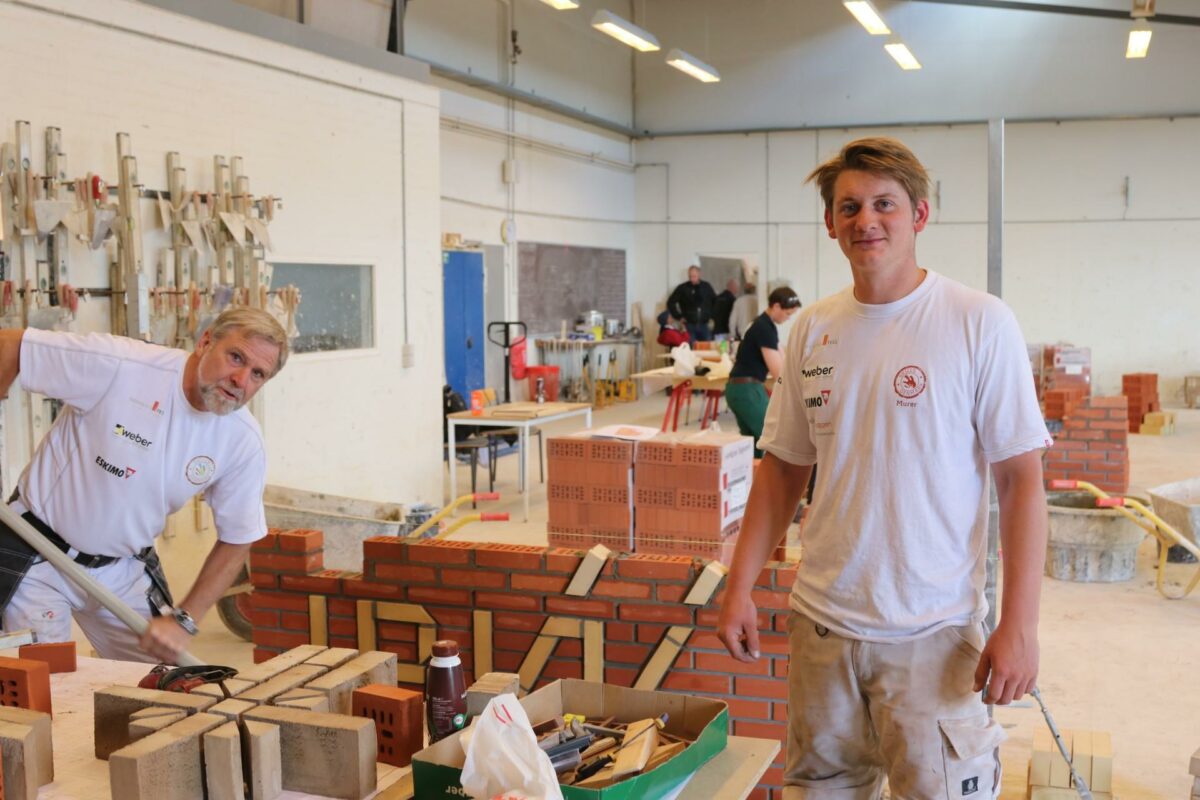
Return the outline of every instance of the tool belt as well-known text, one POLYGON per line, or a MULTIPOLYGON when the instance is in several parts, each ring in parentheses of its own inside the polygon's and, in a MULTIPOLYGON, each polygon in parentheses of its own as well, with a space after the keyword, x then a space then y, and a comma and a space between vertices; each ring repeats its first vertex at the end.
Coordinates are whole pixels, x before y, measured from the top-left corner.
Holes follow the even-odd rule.
POLYGON ((757 383, 762 384, 763 382, 753 377, 745 376, 741 376, 737 377, 730 377, 727 382, 731 384, 740 384, 757 383))
MULTIPOLYGON (((34 548, 6 525, 0 522, 0 615, 6 609, 21 582, 31 567, 44 559, 34 548)), ((173 607, 173 602, 161 563, 153 546, 148 546, 132 557, 144 563, 150 582, 150 587, 147 592, 151 613, 158 617, 161 607, 173 607)), ((117 562, 121 557, 88 554, 76 550, 30 510, 21 516, 51 543, 85 568, 97 568, 117 562)))

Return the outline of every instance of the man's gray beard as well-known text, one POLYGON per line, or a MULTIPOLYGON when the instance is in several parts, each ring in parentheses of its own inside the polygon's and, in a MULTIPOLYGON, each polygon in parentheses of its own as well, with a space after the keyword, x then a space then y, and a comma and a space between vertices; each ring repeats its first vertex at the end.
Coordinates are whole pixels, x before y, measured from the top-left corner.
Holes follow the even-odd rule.
POLYGON ((215 383, 213 385, 201 388, 201 394, 207 411, 219 415, 228 415, 239 409, 244 403, 227 399, 215 383))

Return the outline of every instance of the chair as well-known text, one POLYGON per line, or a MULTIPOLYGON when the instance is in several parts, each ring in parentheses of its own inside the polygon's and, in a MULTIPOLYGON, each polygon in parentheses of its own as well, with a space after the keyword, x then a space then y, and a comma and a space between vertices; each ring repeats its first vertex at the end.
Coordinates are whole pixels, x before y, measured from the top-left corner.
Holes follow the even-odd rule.
MULTIPOLYGON (((487 437, 488 449, 488 461, 490 485, 494 484, 496 476, 496 465, 498 460, 499 440, 505 437, 519 437, 519 430, 515 428, 498 429, 489 429, 480 432, 487 437)), ((531 435, 536 435, 538 439, 538 451, 540 476, 541 482, 545 483, 543 436, 541 428, 529 430, 531 435)), ((485 404, 490 406, 497 403, 498 397, 496 390, 490 387, 483 389, 485 404)))
MULTIPOLYGON (((478 436, 474 436, 455 443, 455 457, 460 453, 465 452, 469 455, 471 472, 471 488, 472 494, 477 493, 477 472, 480 451, 486 448, 491 448, 492 444, 489 439, 478 436)), ((494 461, 489 464, 489 492, 494 491, 494 461)), ((450 447, 449 443, 444 443, 444 459, 452 470, 455 466, 450 463, 450 447)), ((450 498, 452 502, 456 498, 450 498)), ((473 502, 472 507, 476 506, 473 502)))

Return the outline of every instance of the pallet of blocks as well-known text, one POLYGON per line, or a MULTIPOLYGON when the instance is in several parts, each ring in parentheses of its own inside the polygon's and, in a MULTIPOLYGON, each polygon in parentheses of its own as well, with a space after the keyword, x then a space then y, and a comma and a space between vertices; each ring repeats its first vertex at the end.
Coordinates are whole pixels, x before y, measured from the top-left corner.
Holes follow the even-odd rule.
POLYGON ((1090 347, 1077 347, 1067 344, 1046 345, 1043 352, 1042 387, 1044 396, 1046 392, 1057 389, 1074 388, 1083 391, 1085 396, 1091 395, 1091 379, 1092 363, 1090 347))
POLYGON ((1200 800, 1200 747, 1192 755, 1190 761, 1190 774, 1192 778, 1191 800, 1200 800))
POLYGON ((1175 433, 1175 412, 1154 411, 1146 414, 1139 428, 1139 433, 1145 435, 1170 435, 1175 433))
POLYGON ((753 441, 751 437, 715 431, 688 435, 663 434, 638 443, 634 470, 635 520, 634 544, 637 553, 672 555, 689 555, 728 563, 745 511, 753 476, 753 441))
POLYGON ((1112 800, 1112 747, 1110 734, 1102 731, 1062 731, 1063 742, 1067 752, 1071 754, 1071 765, 1065 761, 1048 729, 1040 727, 1034 734, 1033 747, 1028 776, 1028 800, 1073 800, 1079 796, 1072 777, 1072 767, 1087 784, 1095 800, 1112 800))
POLYGON ((633 552, 633 515, 632 478, 634 442, 620 439, 593 437, 591 430, 585 430, 566 436, 548 438, 546 442, 548 519, 547 523, 548 543, 552 546, 586 550, 599 543, 616 552, 633 552))

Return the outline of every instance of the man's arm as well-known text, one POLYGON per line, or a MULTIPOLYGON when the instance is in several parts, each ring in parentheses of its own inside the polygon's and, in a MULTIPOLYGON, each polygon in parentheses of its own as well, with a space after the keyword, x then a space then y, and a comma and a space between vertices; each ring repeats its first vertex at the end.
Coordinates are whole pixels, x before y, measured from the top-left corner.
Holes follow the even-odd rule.
POLYGON ((18 375, 20 367, 20 352, 24 329, 5 329, 0 331, 0 399, 6 398, 9 390, 18 375))
POLYGON ((983 651, 975 677, 975 692, 989 687, 984 702, 1005 705, 1029 692, 1035 685, 1038 668, 1039 652, 1037 635, 1041 585, 1046 554, 1048 517, 1042 474, 1042 451, 1037 449, 991 465, 999 506, 1000 537, 1004 555, 1003 570, 1003 591, 999 621, 983 651))
POLYGON ((812 467, 789 464, 767 452, 757 469, 727 581, 718 623, 718 635, 733 657, 744 662, 754 662, 759 656, 757 609, 750 595, 757 577, 787 530, 807 484, 812 467))
POLYGON ((766 347, 761 347, 762 356, 771 377, 777 378, 782 374, 783 364, 783 357, 778 349, 766 347))
MULTIPOLYGON (((231 585, 246 562, 251 544, 234 544, 216 541, 191 589, 178 607, 187 611, 198 623, 231 585)), ((140 646, 146 652, 165 662, 174 663, 180 652, 188 646, 191 636, 170 616, 152 618, 146 632, 141 639, 140 646)))
POLYGON ((682 285, 676 287, 668 298, 667 305, 667 309, 673 319, 684 321, 683 311, 680 304, 680 300, 682 295, 682 285))

